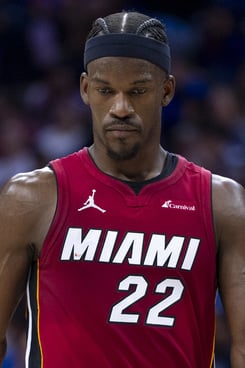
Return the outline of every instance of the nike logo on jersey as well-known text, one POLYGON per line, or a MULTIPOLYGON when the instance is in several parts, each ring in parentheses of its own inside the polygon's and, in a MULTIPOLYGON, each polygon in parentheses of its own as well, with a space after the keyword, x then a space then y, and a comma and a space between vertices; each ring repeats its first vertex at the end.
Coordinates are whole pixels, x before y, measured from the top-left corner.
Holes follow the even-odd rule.
POLYGON ((172 236, 167 242, 166 235, 162 234, 152 234, 149 241, 146 245, 145 234, 140 232, 127 232, 120 243, 118 245, 119 231, 105 231, 101 229, 90 229, 85 235, 82 228, 69 228, 64 242, 61 257, 61 261, 94 261, 95 259, 99 262, 114 263, 121 264, 124 262, 134 265, 140 265, 173 268, 179 268, 183 270, 191 270, 199 248, 200 239, 182 236, 172 236), (142 250, 146 249, 146 253, 142 250), (117 249, 116 254, 114 249, 117 249))
POLYGON ((103 213, 107 211, 106 210, 102 208, 95 204, 94 196, 95 196, 96 191, 94 188, 92 191, 92 194, 88 196, 88 199, 84 202, 82 207, 78 209, 78 211, 82 211, 87 209, 89 208, 93 208, 97 210, 98 210, 103 213))

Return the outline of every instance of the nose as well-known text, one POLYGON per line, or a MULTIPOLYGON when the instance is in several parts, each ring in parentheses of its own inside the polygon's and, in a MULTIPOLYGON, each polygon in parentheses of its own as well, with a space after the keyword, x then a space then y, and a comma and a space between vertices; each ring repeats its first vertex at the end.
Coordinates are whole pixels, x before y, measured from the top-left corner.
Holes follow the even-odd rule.
POLYGON ((122 119, 123 118, 130 117, 134 113, 134 109, 131 103, 130 102, 128 97, 124 94, 120 92, 116 94, 113 100, 113 103, 110 109, 110 114, 117 117, 122 119))

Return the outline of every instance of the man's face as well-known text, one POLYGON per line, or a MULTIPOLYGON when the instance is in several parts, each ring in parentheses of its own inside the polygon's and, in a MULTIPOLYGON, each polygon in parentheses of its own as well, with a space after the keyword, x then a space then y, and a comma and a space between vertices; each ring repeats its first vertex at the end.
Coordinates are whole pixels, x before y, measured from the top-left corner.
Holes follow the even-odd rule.
POLYGON ((164 96, 169 93, 169 81, 164 72, 154 65, 147 61, 138 59, 117 57, 106 57, 95 60, 88 65, 88 75, 83 75, 81 79, 81 92, 84 102, 90 106, 92 113, 93 122, 94 144, 97 148, 101 149, 107 153, 112 159, 119 160, 126 160, 137 156, 139 151, 150 145, 159 145, 161 130, 161 114, 164 96))

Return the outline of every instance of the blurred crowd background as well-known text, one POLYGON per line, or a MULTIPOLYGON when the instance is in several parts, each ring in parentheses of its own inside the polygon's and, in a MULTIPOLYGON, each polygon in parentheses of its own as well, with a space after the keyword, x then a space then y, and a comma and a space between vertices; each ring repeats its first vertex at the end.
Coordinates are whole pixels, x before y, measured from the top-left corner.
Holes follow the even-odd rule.
MULTIPOLYGON (((91 143, 91 119, 89 109, 81 103, 79 89, 79 77, 83 69, 83 53, 84 41, 94 19, 124 9, 144 12, 161 20, 166 24, 173 59, 172 72, 177 80, 176 96, 173 101, 163 112, 163 124, 162 143, 170 151, 178 153, 218 174, 231 177, 245 186, 245 0, 211 0, 188 2, 173 0, 166 3, 159 1, 83 0, 0 0, 0 187, 4 184, 8 178, 18 172, 27 171, 44 166, 49 160, 69 153, 91 143)), ((8 335, 8 352, 3 368, 23 368, 26 324, 25 297, 14 315, 8 335)), ((217 308, 216 368, 229 368, 229 338, 221 302, 217 296, 217 308)))

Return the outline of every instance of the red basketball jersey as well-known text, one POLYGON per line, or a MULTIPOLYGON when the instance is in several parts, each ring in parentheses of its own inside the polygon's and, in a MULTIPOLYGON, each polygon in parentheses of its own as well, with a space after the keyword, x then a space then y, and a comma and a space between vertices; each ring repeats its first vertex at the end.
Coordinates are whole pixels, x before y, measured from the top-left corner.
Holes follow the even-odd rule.
POLYGON ((58 192, 57 210, 38 261, 33 267, 28 285, 29 327, 26 362, 28 368, 115 368, 208 368, 212 367, 215 329, 216 259, 216 249, 211 204, 211 173, 179 156, 177 166, 168 177, 148 184, 137 195, 127 184, 100 171, 89 156, 88 149, 84 149, 67 157, 53 161, 51 165, 56 175, 58 192))

